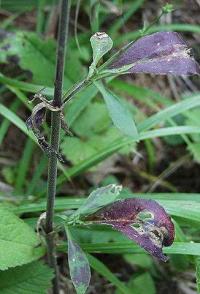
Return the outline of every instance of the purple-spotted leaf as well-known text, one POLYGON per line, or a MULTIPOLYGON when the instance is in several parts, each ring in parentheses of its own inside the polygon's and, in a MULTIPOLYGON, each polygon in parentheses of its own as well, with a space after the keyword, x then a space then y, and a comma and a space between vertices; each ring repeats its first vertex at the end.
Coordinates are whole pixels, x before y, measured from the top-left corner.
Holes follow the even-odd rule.
POLYGON ((163 254, 162 249, 163 246, 169 246, 173 243, 174 237, 174 226, 169 215, 165 211, 163 207, 156 202, 152 200, 140 199, 128 199, 117 201, 103 208, 94 214, 90 215, 87 219, 88 220, 98 224, 105 224, 111 226, 125 235, 129 238, 133 240, 147 251, 152 255, 162 260, 163 261, 167 261, 168 258, 163 254))
POLYGON ((200 74, 200 69, 199 65, 191 55, 186 43, 178 33, 174 32, 158 32, 141 38, 128 47, 122 54, 117 57, 111 65, 110 69, 114 71, 119 71, 124 68, 126 73, 143 73, 164 74, 181 75, 185 75, 200 74))
POLYGON ((91 275, 89 263, 86 255, 80 247, 75 241, 70 238, 69 233, 68 236, 68 260, 70 272, 71 279, 76 290, 77 294, 84 294, 89 286, 91 275))

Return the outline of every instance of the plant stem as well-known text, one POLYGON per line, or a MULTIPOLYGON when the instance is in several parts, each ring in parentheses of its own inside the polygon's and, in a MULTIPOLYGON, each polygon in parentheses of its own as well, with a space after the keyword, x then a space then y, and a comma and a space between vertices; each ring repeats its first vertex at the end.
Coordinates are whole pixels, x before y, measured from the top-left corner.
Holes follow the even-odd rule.
MULTIPOLYGON (((59 294, 59 275, 56 258, 55 236, 53 227, 54 213, 54 204, 56 191, 57 171, 57 158, 56 153, 59 149, 60 129, 61 122, 59 112, 52 112, 51 117, 51 132, 50 143, 52 150, 56 151, 52 152, 49 159, 48 178, 47 197, 46 220, 46 224, 45 228, 47 248, 48 260, 49 266, 53 268, 55 272, 55 277, 53 281, 53 294, 59 294)), ((61 106, 62 102, 62 92, 64 71, 65 51, 68 32, 69 15, 70 7, 70 0, 61 0, 60 12, 59 29, 58 35, 57 50, 57 59, 56 70, 55 83, 53 105, 59 107, 61 106)))

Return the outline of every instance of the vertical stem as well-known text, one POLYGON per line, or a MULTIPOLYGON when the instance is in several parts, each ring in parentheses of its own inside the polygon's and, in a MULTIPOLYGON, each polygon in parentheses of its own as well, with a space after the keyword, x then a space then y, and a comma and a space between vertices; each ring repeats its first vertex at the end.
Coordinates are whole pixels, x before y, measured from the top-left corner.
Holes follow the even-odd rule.
MULTIPOLYGON (((54 232, 53 228, 54 214, 54 204, 56 191, 57 169, 57 157, 55 152, 52 152, 49 159, 48 178, 47 197, 46 220, 46 228, 45 226, 48 259, 49 265, 54 269, 55 273, 55 277, 53 281, 53 294, 59 294, 59 274, 57 265, 54 232)), ((59 28, 57 46, 57 59, 56 70, 55 83, 53 105, 60 107, 62 102, 62 96, 63 78, 64 72, 65 50, 68 32, 69 15, 70 7, 70 0, 62 0, 61 2, 60 11, 59 28)), ((51 134, 50 143, 53 150, 57 151, 59 150, 60 128, 61 123, 60 118, 59 112, 52 112, 51 119, 51 134)))

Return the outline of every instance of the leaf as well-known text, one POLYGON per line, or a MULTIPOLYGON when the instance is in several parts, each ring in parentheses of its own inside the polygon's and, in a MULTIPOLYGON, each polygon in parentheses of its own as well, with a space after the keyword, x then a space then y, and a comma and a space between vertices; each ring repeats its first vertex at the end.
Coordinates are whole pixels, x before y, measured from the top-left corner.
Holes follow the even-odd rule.
POLYGON ((98 224, 105 224, 111 226, 125 235, 129 238, 133 240, 147 251, 152 255, 162 260, 163 261, 167 261, 168 258, 162 253, 162 246, 169 246, 173 243, 174 237, 174 226, 170 218, 162 206, 161 206, 156 202, 152 200, 138 199, 128 199, 117 201, 103 208, 85 219, 98 224))
MULTIPOLYGON (((56 45, 55 40, 50 38, 44 40, 35 33, 19 31, 15 33, 7 33, 4 38, 2 42, 0 42, 0 48, 2 53, 0 57, 0 63, 6 63, 10 62, 19 64, 22 69, 29 71, 32 75, 32 81, 41 85, 52 86, 54 82, 55 74, 55 67, 56 45)), ((66 65, 65 69, 64 82, 64 88, 69 88, 76 79, 85 76, 85 70, 80 61, 80 56, 77 50, 69 46, 68 59, 70 60, 70 64, 66 65)))
POLYGON ((78 215, 89 214, 93 213, 102 207, 105 206, 110 203, 114 202, 117 197, 119 194, 122 188, 123 187, 118 185, 112 184, 109 185, 104 187, 102 187, 97 189, 92 192, 88 197, 85 202, 74 214, 74 215, 78 215))
MULTIPOLYGON (((148 272, 143 273, 138 275, 133 275, 129 281, 128 284, 128 288, 130 289, 131 293, 138 294, 146 294, 148 288, 148 294, 156 294, 156 290, 154 282, 151 276, 148 272)), ((122 292, 117 290, 115 294, 122 294, 122 292)))
MULTIPOLYGON (((92 156, 98 153, 102 148, 106 147, 110 144, 112 144, 114 140, 121 137, 121 134, 119 130, 115 128, 110 128, 110 118, 105 104, 102 100, 102 102, 94 102, 89 104, 87 108, 83 111, 81 113, 74 123, 72 127, 73 132, 78 136, 74 137, 64 136, 61 145, 61 152, 65 155, 67 159, 71 161, 73 165, 78 164, 86 160, 92 156)), ((133 144, 129 144, 121 151, 127 153, 132 152, 133 148, 133 144)))
POLYGON ((33 293, 42 294, 46 294, 49 287, 51 287, 51 281, 53 277, 53 273, 52 270, 41 262, 35 262, 2 272, 0 272, 0 288, 1 294, 8 294, 17 293, 24 294, 33 293))
POLYGON ((200 68, 198 64, 193 57, 189 56, 189 50, 186 43, 178 33, 172 32, 159 32, 141 38, 128 47, 122 54, 118 56, 116 60, 111 64, 110 68, 119 70, 119 69, 128 65, 133 65, 128 69, 127 69, 126 73, 145 73, 164 74, 183 75, 200 74, 200 68))
POLYGON ((20 219, 2 205, 0 205, 0 270, 5 270, 9 268, 28 263, 32 261, 41 257, 44 252, 43 248, 39 247, 40 241, 37 237, 36 233, 26 224, 20 219))
POLYGON ((73 240, 72 239, 68 231, 67 230, 68 242, 68 260, 70 272, 71 279, 73 283, 76 290, 77 294, 84 294, 89 286, 91 275, 89 263, 86 255, 77 243, 73 240))
POLYGON ((96 82, 95 84, 98 89, 101 93, 105 101, 111 118, 114 124, 120 131, 126 135, 134 138, 135 140, 138 136, 137 129, 131 114, 127 108, 122 103, 116 95, 106 89, 105 88, 102 83, 98 82, 99 83, 96 82))
POLYGON ((96 66, 97 64, 104 55, 109 51, 110 51, 113 45, 113 41, 112 40, 106 33, 102 32, 96 32, 90 39, 91 45, 93 52, 93 66, 96 66))

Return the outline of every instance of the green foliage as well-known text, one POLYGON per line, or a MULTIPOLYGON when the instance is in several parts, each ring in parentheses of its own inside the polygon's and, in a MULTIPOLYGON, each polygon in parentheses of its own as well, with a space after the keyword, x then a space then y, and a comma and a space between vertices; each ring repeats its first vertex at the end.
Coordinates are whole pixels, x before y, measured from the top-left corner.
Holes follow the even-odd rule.
POLYGON ((99 188, 98 189, 93 191, 88 197, 85 202, 75 213, 75 215, 85 215, 93 213, 104 206, 115 201, 118 196, 119 195, 122 188, 123 187, 111 184, 107 186, 99 188))
POLYGON ((25 264, 37 259, 43 255, 44 251, 40 246, 40 241, 37 236, 35 232, 26 224, 20 219, 10 211, 6 209, 4 205, 0 205, 0 266, 0 270, 5 270, 9 268, 25 264))
POLYGON ((0 288, 2 294, 10 294, 15 293, 26 294, 35 293, 42 294, 46 294, 48 289, 51 287, 51 281, 53 277, 53 271, 41 262, 34 262, 26 265, 15 267, 14 269, 10 269, 6 271, 0 272, 0 288))
MULTIPOLYGON (((148 290, 148 293, 151 294, 156 294, 156 290, 153 279, 152 279, 151 275, 147 272, 140 275, 134 275, 130 280, 128 283, 128 286, 132 294, 134 291, 134 294, 146 294, 148 290)), ((116 290, 116 294, 120 294, 123 292, 117 291, 116 290)))
MULTIPOLYGON (((48 86, 52 86, 54 82, 55 65, 56 45, 55 40, 50 38, 45 40, 40 38, 39 36, 34 33, 30 32, 22 32, 20 31, 15 33, 9 34, 5 37, 0 45, 2 53, 0 60, 1 63, 9 62, 12 56, 17 61, 22 69, 30 71, 32 75, 32 81, 37 84, 48 86)), ((72 49, 74 50, 70 50, 68 57, 70 61, 68 65, 65 70, 64 86, 67 88, 71 85, 72 81, 76 81, 78 76, 80 78, 84 76, 85 71, 80 62, 80 58, 77 50, 72 49), (70 67, 70 70, 67 68, 70 67)))
POLYGON ((99 83, 95 83, 95 84, 101 93, 105 101, 111 118, 114 124, 122 133, 135 139, 136 141, 138 135, 136 126, 135 125, 133 118, 131 114, 124 104, 120 100, 118 97, 104 87, 102 83, 98 82, 99 83))
MULTIPOLYGON (((85 161, 92 156, 93 156, 101 150, 105 148, 110 144, 117 139, 121 137, 120 132, 116 129, 110 127, 110 121, 106 107, 103 103, 98 101, 89 104, 85 110, 79 116, 73 124, 72 128, 75 133, 78 137, 63 137, 63 140, 61 144, 61 149, 63 154, 75 165, 79 164, 81 162, 85 161)), ((133 147, 127 146, 127 148, 124 148, 123 151, 128 153, 133 147)), ((68 119, 70 120, 71 115, 68 119)))

